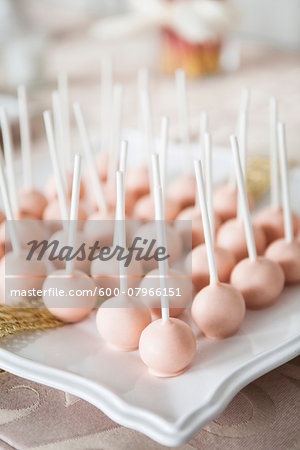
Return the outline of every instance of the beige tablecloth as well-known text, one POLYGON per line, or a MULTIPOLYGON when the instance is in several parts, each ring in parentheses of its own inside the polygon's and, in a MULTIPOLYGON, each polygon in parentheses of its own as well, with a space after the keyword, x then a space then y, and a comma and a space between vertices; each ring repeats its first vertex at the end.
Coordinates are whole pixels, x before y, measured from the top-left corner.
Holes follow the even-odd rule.
MULTIPOLYGON (((12 449, 67 450, 153 450, 166 448, 137 432, 120 426, 113 422, 95 407, 80 399, 60 391, 31 382, 7 373, 0 373, 0 448, 4 450, 12 449)), ((208 424, 192 439, 180 448, 186 450, 198 449, 221 450, 289 450, 300 449, 300 356, 292 361, 263 376, 240 391, 220 416, 208 424)))

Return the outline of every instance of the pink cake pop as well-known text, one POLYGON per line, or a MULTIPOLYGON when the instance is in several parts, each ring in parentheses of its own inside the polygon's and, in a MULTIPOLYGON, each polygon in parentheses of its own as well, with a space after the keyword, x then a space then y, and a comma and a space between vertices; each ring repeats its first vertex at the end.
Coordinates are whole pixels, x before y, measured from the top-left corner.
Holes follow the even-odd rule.
POLYGON ((285 237, 274 241, 269 246, 266 251, 266 257, 279 264, 283 269, 285 276, 285 280, 287 284, 298 283, 300 282, 300 242, 294 236, 293 231, 288 178, 288 171, 286 145, 285 126, 281 122, 278 126, 279 150, 281 169, 282 192, 284 216, 285 237))
MULTIPOLYGON (((167 279, 168 269, 167 260, 160 260, 159 265, 160 277, 162 318, 156 320, 146 327, 142 333, 139 344, 139 349, 141 358, 148 367, 150 372, 154 375, 160 377, 173 377, 181 374, 188 366, 194 357, 196 350, 196 339, 192 330, 189 325, 177 318, 170 318, 169 313, 169 291, 167 279)), ((159 185, 154 185, 157 232, 157 238, 160 247, 166 247, 166 235, 164 221, 162 191, 159 185)))
POLYGON ((81 108, 77 102, 73 105, 75 117, 79 131, 81 142, 86 159, 93 187, 93 194, 97 203, 97 211, 88 217, 84 227, 84 232, 88 241, 92 243, 98 240, 102 246, 112 246, 113 234, 112 222, 114 218, 113 214, 108 211, 101 180, 99 178, 96 168, 90 141, 81 108))
MULTIPOLYGON (((54 176, 54 174, 49 177, 49 178, 46 183, 45 192, 46 197, 48 201, 48 203, 51 203, 57 199, 58 195, 58 188, 56 184, 55 174, 54 176)), ((68 172, 65 177, 66 179, 66 190, 67 196, 70 200, 71 196, 72 188, 72 173, 68 172)), ((80 191, 80 199, 83 200, 86 194, 86 189, 84 184, 82 180, 81 182, 80 191)))
MULTIPOLYGON (((181 238, 176 228, 169 223, 166 223, 166 236, 167 244, 169 251, 169 265, 173 266, 175 262, 179 260, 179 259, 182 254, 183 246, 181 238)), ((140 243, 144 241, 144 245, 151 245, 151 255, 155 252, 157 248, 157 242, 154 242, 152 247, 152 241, 155 240, 155 225, 153 221, 141 225, 135 233, 132 240, 136 238, 141 238, 140 243)), ((153 269, 157 268, 157 262, 153 259, 148 260, 150 261, 144 260, 142 261, 144 269, 147 272, 153 269)), ((144 256, 147 250, 141 254, 144 256)))
MULTIPOLYGON (((109 156, 109 162, 107 182, 104 187, 104 192, 108 210, 115 211, 116 201, 115 173, 118 168, 121 137, 121 124, 122 118, 123 96, 123 90, 122 85, 116 84, 113 89, 112 119, 112 135, 111 150, 109 156)), ((130 216, 136 199, 135 198, 132 193, 127 192, 126 199, 126 215, 130 216)))
MULTIPOLYGON (((214 214, 212 192, 212 162, 211 139, 209 133, 204 133, 205 161, 206 197, 212 241, 214 248, 214 256, 218 275, 220 282, 228 283, 230 279, 230 275, 235 265, 236 261, 234 255, 228 250, 214 244, 216 228, 214 214)), ((187 257, 186 262, 186 267, 188 272, 192 267, 192 281, 197 292, 209 284, 210 274, 207 253, 207 249, 205 244, 201 244, 192 250, 187 257)), ((198 206, 200 217, 202 212, 198 206)))
MULTIPOLYGON (((255 216, 254 223, 260 226, 265 233, 268 245, 275 240, 280 239, 284 237, 284 215, 282 207, 280 205, 280 191, 279 180, 278 157, 277 119, 278 115, 277 110, 277 100, 271 97, 270 102, 270 164, 271 170, 270 174, 271 182, 271 204, 260 210, 255 216)), ((299 227, 299 219, 295 213, 292 213, 293 234, 294 236, 298 233, 299 227)))
MULTIPOLYGON (((138 70, 138 81, 139 117, 143 130, 141 144, 141 148, 145 148, 147 159, 149 159, 149 155, 151 151, 152 143, 152 119, 150 102, 149 73, 145 67, 138 70)), ((126 197, 130 195, 137 201, 142 197, 147 196, 150 192, 149 160, 147 165, 138 165, 137 167, 129 168, 125 183, 126 191, 126 197)))
MULTIPOLYGON (((245 230, 242 219, 240 217, 240 207, 237 207, 237 218, 228 220, 219 228, 217 235, 217 244, 221 247, 227 249, 233 253, 237 262, 247 257, 248 254, 245 230)), ((240 120, 243 124, 241 133, 242 137, 241 156, 242 168, 244 179, 246 179, 246 112, 242 111, 240 120)), ((253 227, 253 231, 257 254, 262 255, 266 247, 266 237, 261 227, 254 224, 253 227)), ((248 201, 249 209, 250 207, 249 203, 248 201)))
MULTIPOLYGON (((235 219, 231 219, 226 222, 222 224, 217 234, 217 245, 230 251, 234 256, 237 262, 247 257, 247 247, 245 231, 242 220, 239 218, 235 219)), ((257 225, 253 224, 253 231, 256 248, 259 255, 261 255, 264 253, 266 246, 266 238, 264 233, 262 229, 257 225)))
MULTIPOLYGON (((238 210, 238 193, 236 188, 235 181, 231 179, 226 183, 218 187, 214 192, 213 198, 214 200, 214 207, 215 211, 224 222, 236 217, 238 210)), ((242 164, 244 174, 246 174, 246 165, 247 143, 248 114, 249 106, 249 90, 244 88, 242 92, 241 105, 238 120, 238 129, 240 144, 242 164)), ((249 205, 251 211, 253 208, 254 202, 252 197, 248 192, 247 196, 249 205)))
MULTIPOLYGON (((52 103, 54 120, 56 143, 57 150, 59 157, 59 162, 64 182, 65 191, 68 198, 71 198, 72 192, 72 182, 73 178, 72 169, 72 160, 71 141, 70 122, 69 87, 67 73, 61 72, 58 76, 58 90, 52 94, 52 103)), ((58 187, 56 184, 57 180, 54 174, 47 182, 45 192, 49 202, 55 200, 58 195, 58 187)), ((81 181, 80 188, 80 199, 83 199, 85 195, 85 187, 82 179, 81 181)))
MULTIPOLYGON (((200 208, 198 206, 196 201, 194 206, 186 208, 177 216, 176 226, 180 233, 186 248, 190 248, 192 243, 192 249, 204 243, 204 234, 200 208), (191 232, 192 234, 192 240, 191 237, 191 232)), ((207 165, 205 155, 208 151, 211 153, 211 140, 210 135, 206 132, 201 132, 201 157, 205 162, 206 180, 210 182, 207 184, 212 184, 211 176, 208 172, 208 168, 212 165, 211 158, 211 154, 208 155, 209 160, 207 165)), ((221 220, 218 215, 214 214, 214 230, 217 231, 221 224, 221 220)), ((202 124, 202 129, 207 128, 207 117, 205 113, 205 125, 202 124)))
POLYGON ((241 203, 240 203, 242 211, 246 235, 247 245, 249 256, 238 263, 233 270, 231 276, 231 284, 243 294, 247 308, 252 309, 261 309, 270 306, 276 302, 284 286, 284 274, 279 264, 264 257, 258 257, 256 250, 249 209, 246 196, 246 189, 239 156, 238 142, 236 136, 231 136, 231 141, 238 187, 241 203))
POLYGON ((45 111, 43 115, 46 134, 48 146, 54 173, 56 181, 58 196, 58 202, 53 203, 49 203, 47 207, 44 212, 43 219, 49 221, 53 221, 50 226, 55 230, 60 228, 60 224, 55 222, 62 220, 64 227, 69 217, 68 209, 68 205, 63 180, 63 176, 60 163, 59 163, 57 150, 55 146, 55 142, 53 126, 50 111, 45 111))
MULTIPOLYGON (((56 228, 56 224, 59 228, 59 223, 55 224, 55 222, 58 222, 62 220, 60 204, 59 200, 52 200, 47 206, 44 211, 43 216, 43 220, 51 222, 50 221, 54 222, 53 224, 54 228, 56 228)), ((78 218, 79 224, 79 228, 83 225, 83 221, 87 220, 87 214, 85 209, 83 206, 79 205, 78 212, 78 218)), ((69 210, 70 203, 68 202, 67 204, 69 210)))
POLYGON ((193 302, 191 311, 193 320, 205 336, 210 338, 221 339, 229 337, 236 333, 240 327, 243 321, 245 313, 245 303, 243 298, 239 291, 229 284, 219 282, 211 233, 210 223, 208 215, 205 196, 201 162, 195 160, 195 167, 198 190, 198 194, 203 222, 210 276, 210 284, 199 292, 196 296, 193 302))
POLYGON ((31 155, 31 141, 29 119, 28 115, 27 94, 25 86, 19 86, 18 91, 19 113, 21 142, 22 156, 24 179, 24 188, 19 193, 19 206, 20 210, 37 218, 38 219, 42 219, 44 209, 47 205, 47 200, 43 193, 33 188, 32 173, 31 164, 32 166, 31 155))
POLYGON ((109 167, 109 152, 107 151, 111 145, 111 132, 112 134, 111 125, 111 113, 113 85, 113 70, 111 58, 105 56, 101 58, 100 71, 101 80, 100 91, 100 119, 101 141, 101 153, 96 155, 95 159, 97 171, 101 181, 106 183, 109 167))
MULTIPOLYGON (((43 299, 46 306, 54 316, 66 322, 76 322, 85 318, 96 304, 97 296, 95 293, 95 286, 93 280, 84 273, 78 270, 74 270, 75 259, 69 259, 66 263, 66 269, 54 271, 46 279, 43 285, 43 299), (63 290, 65 294, 59 299, 51 292, 55 289, 58 290, 63 290)), ((74 172, 71 205, 69 227, 68 234, 69 232, 68 244, 70 248, 75 248, 76 241, 78 210, 80 185, 81 163, 81 155, 75 155, 74 172)))
POLYGON ((147 166, 139 166, 139 167, 128 169, 125 186, 126 186, 126 196, 129 195, 133 198, 137 200, 142 197, 148 195, 150 191, 150 187, 149 174, 147 166))
POLYGON ((180 138, 184 148, 186 168, 186 172, 173 180, 170 184, 167 191, 167 197, 178 203, 181 209, 194 205, 195 201, 196 183, 194 175, 190 173, 189 160, 190 162, 190 139, 189 122, 188 107, 186 83, 186 78, 185 73, 181 68, 175 71, 175 78, 177 101, 178 118, 180 127, 180 138))
MULTIPOLYGON (((131 351, 138 348, 140 336, 143 330, 151 321, 151 314, 149 309, 134 297, 129 297, 127 293, 128 289, 126 268, 124 262, 120 260, 119 265, 120 294, 104 302, 97 312, 96 321, 98 332, 109 345, 119 350, 126 351, 131 351)), ((117 220, 119 221, 118 240, 120 247, 126 248, 125 214, 123 173, 118 171, 116 176, 117 178, 117 220)))
MULTIPOLYGON (((153 193, 142 197, 136 202, 133 212, 133 216, 138 220, 146 221, 149 220, 153 220, 155 215, 153 193)), ((161 149, 160 156, 162 171, 161 170, 162 185, 163 191, 165 194, 166 176, 167 157, 168 147, 168 121, 167 117, 162 117, 162 126, 161 149)), ((164 204, 165 220, 174 220, 179 213, 180 209, 178 202, 168 198, 164 199, 164 204)))
MULTIPOLYGON (((27 248, 27 243, 33 239, 42 240, 45 238, 45 232, 43 226, 36 220, 20 210, 17 192, 15 170, 13 152, 13 147, 10 128, 8 118, 5 109, 1 107, 1 112, 0 116, 1 122, 1 127, 3 138, 3 142, 5 158, 8 184, 10 202, 11 202, 14 220, 17 220, 16 226, 18 227, 18 234, 21 247, 27 248), (27 219, 29 220, 22 220, 27 219)), ((4 243, 5 241, 6 250, 11 250, 10 234, 5 234, 6 226, 6 222, 3 222, 0 226, 0 242, 4 243)))
MULTIPOLYGON (((177 270, 172 269, 168 269, 167 275, 168 279, 168 288, 176 294, 179 290, 180 296, 173 295, 169 297, 170 303, 170 317, 176 317, 183 312, 186 307, 190 304, 192 293, 192 286, 189 279, 187 277, 177 270)), ((143 299, 144 293, 152 291, 154 295, 148 299, 150 309, 155 316, 160 316, 161 313, 159 289, 160 285, 160 273, 158 269, 154 269, 147 274, 143 279, 139 287, 141 288, 141 299, 143 299)), ((154 184, 160 184, 160 179, 158 155, 153 153, 152 158, 154 180, 154 184)))
MULTIPOLYGON (((91 266, 91 274, 97 286, 105 291, 108 297, 113 296, 115 291, 119 289, 119 265, 118 256, 116 253, 112 258, 103 260, 99 258, 93 260, 91 266)), ((127 281, 128 287, 133 289, 138 286, 143 275, 143 268, 141 262, 133 258, 127 270, 127 281)), ((114 225, 113 221, 105 221, 101 228, 102 234, 107 228, 107 232, 112 233, 114 229, 113 250, 117 243, 117 229, 118 221, 114 225)), ((126 167, 127 151, 127 142, 122 140, 120 167, 124 179, 126 167)), ((103 234, 100 241, 103 246, 112 246, 112 238, 110 237, 109 242, 105 243, 105 235, 103 234)), ((129 234, 130 229, 125 231, 129 234)), ((116 207, 116 209, 116 215, 118 212, 116 207)))
MULTIPOLYGON (((95 160, 96 167, 97 171, 99 177, 102 182, 106 182, 107 180, 107 175, 109 164, 109 153, 107 152, 100 152, 102 153, 96 155, 95 160)), ((87 172, 87 179, 89 174, 87 172)))
POLYGON ((38 261, 33 259, 29 260, 26 259, 28 252, 22 250, 17 228, 14 220, 11 202, 10 201, 2 156, 0 158, 0 185, 3 202, 7 219, 7 225, 9 229, 13 251, 5 254, 0 263, 0 282, 1 298, 0 303, 5 303, 12 304, 25 297, 16 293, 15 297, 12 290, 21 291, 27 293, 29 289, 40 289, 42 285, 44 277, 46 276, 46 267, 43 261, 38 261))

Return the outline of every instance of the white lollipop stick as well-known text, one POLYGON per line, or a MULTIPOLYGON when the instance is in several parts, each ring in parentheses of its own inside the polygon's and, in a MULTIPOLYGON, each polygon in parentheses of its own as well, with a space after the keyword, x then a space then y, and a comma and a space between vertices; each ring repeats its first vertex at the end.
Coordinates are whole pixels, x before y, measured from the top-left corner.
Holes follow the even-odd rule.
POLYGON ((250 212, 247 197, 244 176, 242 170, 239 150, 237 136, 231 136, 230 139, 233 155, 236 176, 242 214, 244 223, 247 245, 249 257, 251 261, 255 261, 257 255, 252 225, 250 212))
POLYGON ((24 184, 25 189, 32 189, 33 185, 32 171, 31 158, 31 141, 29 120, 27 98, 27 92, 25 86, 18 86, 18 99, 19 113, 20 131, 21 143, 22 161, 24 184))
MULTIPOLYGON (((124 177, 125 177, 127 166, 128 145, 128 143, 126 140, 122 140, 121 145, 120 156, 119 169, 122 173, 123 171, 124 177)), ((124 181, 125 183, 125 180, 124 181)))
MULTIPOLYGON (((116 214, 116 218, 118 222, 118 237, 119 237, 118 241, 120 248, 126 249, 126 241, 125 218, 125 207, 124 184, 124 173, 120 171, 117 171, 116 176, 117 193, 116 214)), ((124 261, 119 261, 120 283, 120 290, 122 294, 127 294, 128 285, 127 276, 127 272, 124 261)))
POLYGON ((279 152, 281 171, 282 195, 284 215, 285 238, 287 242, 292 242, 294 237, 293 233, 292 216, 288 178, 287 150, 286 149, 286 138, 285 125, 282 123, 278 123, 278 132, 279 152))
POLYGON ((43 114, 47 140, 53 169, 57 186, 58 197, 63 225, 64 229, 67 229, 67 222, 69 218, 68 209, 64 187, 63 183, 63 179, 61 171, 61 168, 59 164, 58 157, 55 146, 55 140, 51 115, 50 111, 45 111, 43 114))
POLYGON ((213 242, 211 232, 206 202, 202 166, 201 162, 195 160, 194 162, 199 200, 203 224, 205 241, 208 260, 209 269, 210 277, 210 284, 218 282, 218 276, 215 259, 213 242))
POLYGON ((211 139, 211 135, 207 131, 204 135, 205 159, 205 177, 206 197, 208 213, 210 225, 212 241, 214 246, 215 230, 214 210, 213 206, 212 183, 212 158, 211 139))
POLYGON ((110 143, 111 109, 111 105, 113 85, 112 62, 109 57, 106 56, 101 59, 100 71, 101 70, 100 106, 100 110, 101 142, 101 150, 108 150, 110 143))
POLYGON ((11 204, 8 191, 7 182, 5 174, 4 161, 1 153, 0 158, 0 185, 2 197, 3 204, 10 235, 13 251, 17 255, 21 252, 21 247, 17 232, 16 225, 14 218, 11 204))
MULTIPOLYGON (((72 192, 70 212, 70 223, 68 233, 68 246, 72 248, 76 248, 77 226, 80 191, 81 167, 81 156, 76 153, 74 161, 74 167, 72 188, 72 192)), ((75 260, 72 258, 66 262, 66 272, 68 275, 72 275, 74 270, 74 266, 75 260)))
MULTIPOLYGON (((125 206, 125 180, 126 172, 127 160, 128 146, 128 142, 124 139, 121 143, 120 158, 119 169, 123 174, 123 180, 124 186, 123 191, 124 199, 123 197, 124 204, 125 206)), ((119 224, 118 217, 119 211, 118 213, 117 202, 116 204, 115 215, 114 236, 113 241, 113 245, 114 247, 118 244, 119 240, 119 224)))
MULTIPOLYGON (((246 169, 247 147, 247 132, 248 112, 250 100, 250 92, 248 88, 243 88, 241 95, 240 106, 238 115, 237 126, 237 134, 239 139, 240 147, 240 155, 242 163, 242 167, 244 175, 246 174, 246 169)), ((229 180, 229 184, 234 188, 236 187, 236 178, 234 170, 232 170, 231 175, 229 180)), ((240 217, 240 209, 239 200, 238 198, 237 216, 240 217)))
POLYGON ((17 191, 15 174, 14 165, 13 146, 12 141, 11 132, 5 108, 1 107, 0 113, 0 117, 2 133, 4 150, 5 159, 7 175, 9 194, 11 202, 14 218, 19 212, 19 205, 17 191))
POLYGON ((249 89, 245 88, 242 91, 239 117, 238 130, 238 139, 240 151, 240 158, 244 177, 246 177, 247 152, 248 125, 248 114, 250 99, 250 93, 249 89))
POLYGON ((91 145, 83 115, 82 110, 78 102, 74 102, 73 107, 74 113, 80 136, 81 142, 83 149, 87 162, 95 192, 95 196, 97 204, 99 211, 107 211, 107 206, 103 190, 102 184, 100 178, 98 174, 92 150, 91 145))
POLYGON ((239 127, 239 139, 240 155, 241 165, 244 177, 246 180, 246 174, 247 152, 247 110, 245 109, 240 112, 239 127))
POLYGON ((208 131, 208 116, 206 111, 202 111, 201 113, 200 120, 200 134, 199 138, 200 150, 200 160, 201 160, 204 167, 205 167, 206 164, 205 159, 205 149, 204 136, 208 131))
POLYGON ((248 88, 244 87, 242 90, 241 96, 240 111, 243 111, 248 110, 250 102, 250 91, 248 88))
POLYGON ((153 134, 151 106, 150 97, 149 76, 149 72, 147 68, 144 67, 139 69, 138 74, 138 89, 139 107, 139 111, 141 119, 141 123, 146 143, 147 152, 148 157, 151 152, 153 134))
MULTIPOLYGON (((157 239, 157 246, 162 247, 167 251, 166 228, 165 230, 164 211, 162 191, 160 183, 160 176, 159 159, 157 154, 152 154, 152 162, 154 181, 154 192, 155 214, 156 225, 157 239)), ((161 302, 162 318, 163 322, 169 321, 169 308, 168 285, 167 276, 168 278, 168 263, 167 259, 158 261, 160 276, 160 287, 162 292, 161 297, 161 302)))
POLYGON ((143 68, 138 71, 138 83, 140 108, 142 121, 143 130, 144 138, 144 143, 146 150, 146 154, 148 163, 148 167, 150 182, 150 189, 153 196, 153 191, 152 178, 153 176, 152 171, 151 156, 153 148, 153 132, 152 115, 150 98, 149 79, 149 74, 148 69, 143 68))
POLYGON ((280 204, 280 191, 279 178, 278 155, 278 134, 277 130, 278 114, 278 103, 276 98, 272 97, 270 100, 270 160, 271 168, 270 175, 271 181, 270 185, 271 185, 270 189, 271 205, 275 208, 279 208, 280 204))
MULTIPOLYGON (((184 70, 178 68, 175 72, 175 81, 176 85, 177 101, 178 117, 180 129, 181 141, 183 144, 185 153, 189 151, 190 143, 189 123, 188 108, 187 94, 186 85, 186 76, 184 70)), ((186 166, 186 170, 189 171, 189 155, 185 155, 184 159, 186 166)))
POLYGON ((163 199, 165 196, 165 194, 167 182, 167 176, 168 154, 168 139, 169 121, 168 117, 164 116, 163 115, 161 122, 161 133, 160 156, 159 158, 160 162, 160 172, 161 184, 163 195, 163 199))
MULTIPOLYGON (((248 111, 249 95, 248 91, 244 91, 243 93, 244 101, 242 98, 242 106, 239 117, 239 129, 238 134, 239 138, 240 158, 243 176, 246 183, 247 177, 247 133, 248 111)), ((241 212, 241 207, 240 203, 242 198, 238 197, 238 208, 237 215, 240 219, 242 213, 241 212)))
POLYGON ((121 123, 122 117, 123 95, 123 88, 121 84, 116 84, 113 88, 113 94, 112 117, 112 124, 111 143, 107 183, 112 186, 115 182, 115 174, 117 169, 119 157, 119 149, 121 138, 121 123))
POLYGON ((63 119, 63 115, 60 95, 57 90, 52 93, 52 105, 54 125, 55 139, 55 147, 56 147, 63 180, 65 193, 67 193, 66 165, 64 143, 64 132, 63 128, 64 124, 63 119))
POLYGON ((68 170, 72 165, 71 143, 70 122, 70 118, 69 95, 69 90, 68 77, 65 72, 61 72, 58 76, 58 90, 60 98, 62 111, 63 123, 63 146, 65 158, 65 165, 68 170))
POLYGON ((181 136, 181 140, 185 145, 188 149, 190 142, 189 126, 188 107, 187 97, 186 82, 186 77, 185 73, 183 69, 177 69, 175 72, 175 78, 177 97, 178 116, 180 125, 181 136))

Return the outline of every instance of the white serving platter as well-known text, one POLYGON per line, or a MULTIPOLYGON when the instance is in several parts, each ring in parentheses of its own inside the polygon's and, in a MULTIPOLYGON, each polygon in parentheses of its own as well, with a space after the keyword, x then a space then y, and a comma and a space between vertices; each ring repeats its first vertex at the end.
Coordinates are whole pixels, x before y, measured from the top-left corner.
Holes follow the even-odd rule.
MULTIPOLYGON (((93 404, 115 421, 124 426, 137 430, 164 445, 175 446, 187 441, 205 424, 220 414, 239 390, 250 382, 267 372, 291 359, 300 353, 300 285, 286 288, 275 305, 263 311, 247 311, 245 320, 239 332, 234 337, 221 341, 209 340, 198 334, 197 343, 197 355, 189 369, 179 377, 168 379, 157 379, 150 375, 139 357, 138 352, 124 353, 109 349, 100 338, 96 330, 94 314, 81 323, 41 332, 17 334, 0 340, 0 368, 25 378, 71 393, 93 404)), ((300 171, 295 169, 290 175, 292 195, 294 206, 300 212, 299 202, 300 171)), ((215 152, 217 171, 221 179, 230 166, 230 156, 224 152, 215 152)), ((184 320, 190 321, 188 310, 184 316, 184 320)))
POLYGON ((16 335, 0 340, 0 367, 19 376, 68 392, 90 402, 119 424, 135 429, 164 445, 175 446, 187 441, 205 424, 220 414, 239 390, 253 380, 294 357, 300 353, 300 286, 285 289, 278 302, 270 308, 263 311, 247 311, 245 322, 238 334, 231 338, 221 341, 214 341, 198 336, 197 355, 190 368, 179 377, 170 379, 157 379, 150 375, 139 357, 138 352, 124 353, 109 349, 100 338, 96 330, 94 314, 81 323, 39 333, 16 335))

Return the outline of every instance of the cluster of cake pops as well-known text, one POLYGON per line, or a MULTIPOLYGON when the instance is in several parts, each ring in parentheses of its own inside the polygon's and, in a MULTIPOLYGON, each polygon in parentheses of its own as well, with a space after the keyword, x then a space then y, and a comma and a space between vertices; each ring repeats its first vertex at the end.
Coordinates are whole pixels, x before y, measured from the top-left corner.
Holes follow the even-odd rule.
MULTIPOLYGON (((145 150, 145 165, 127 169, 128 144, 121 140, 122 86, 113 85, 108 64, 103 66, 104 96, 110 93, 102 120, 109 106, 109 124, 110 132, 103 133, 103 150, 99 155, 94 153, 81 105, 77 102, 72 105, 80 139, 81 154, 72 155, 68 80, 64 74, 59 76, 58 89, 52 96, 52 112, 44 111, 44 123, 53 173, 43 193, 33 187, 30 129, 26 90, 23 86, 18 89, 22 156, 24 182, 21 190, 17 188, 13 145, 6 111, 1 108, 1 126, 5 158, 0 157, 0 187, 5 214, 1 215, 0 243, 1 249, 0 276, 2 303, 10 290, 42 289, 45 305, 54 316, 66 322, 76 322, 85 318, 96 306, 100 289, 104 290, 106 299, 97 310, 96 320, 99 333, 109 346, 120 351, 133 351, 139 349, 141 358, 152 374, 161 377, 177 376, 189 366, 196 351, 196 336, 186 321, 189 309, 194 323, 206 338, 222 339, 230 337, 240 329, 247 309, 263 309, 277 302, 285 284, 300 283, 300 262, 299 219, 291 209, 289 190, 285 128, 278 120, 276 99, 270 99, 270 119, 271 205, 251 217, 253 200, 247 192, 247 125, 249 109, 249 91, 244 91, 238 121, 238 137, 232 135, 230 140, 235 174, 223 185, 213 189, 213 145, 206 112, 202 114, 199 158, 194 163, 195 170, 187 170, 168 183, 168 117, 162 117, 158 151, 154 142, 148 73, 144 69, 139 72, 139 95, 145 150), (55 241, 70 248, 78 248, 81 244, 98 242, 100 247, 129 249, 136 237, 145 242, 154 242, 152 250, 165 249, 168 258, 132 259, 128 267, 121 258, 113 257, 107 260, 82 258, 75 258, 64 261, 57 259, 50 263, 32 258, 28 262, 28 241, 55 241), (51 294, 53 288, 67 293, 59 299, 51 294), (86 170, 81 177, 82 160, 86 161, 86 170), (140 221, 136 228, 128 218, 140 221), (176 290, 180 296, 169 295, 176 290)), ((188 107, 185 74, 180 69, 175 76, 182 146, 189 169, 193 162, 190 147, 188 107)), ((17 296, 9 300, 13 305, 21 299, 17 296)))

